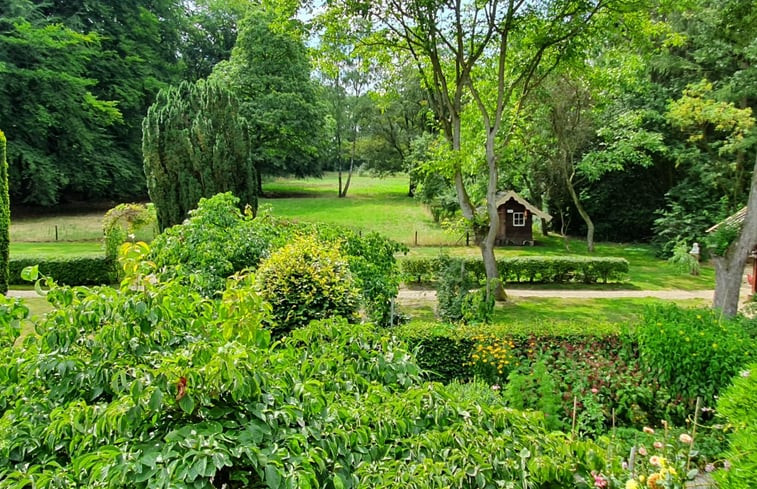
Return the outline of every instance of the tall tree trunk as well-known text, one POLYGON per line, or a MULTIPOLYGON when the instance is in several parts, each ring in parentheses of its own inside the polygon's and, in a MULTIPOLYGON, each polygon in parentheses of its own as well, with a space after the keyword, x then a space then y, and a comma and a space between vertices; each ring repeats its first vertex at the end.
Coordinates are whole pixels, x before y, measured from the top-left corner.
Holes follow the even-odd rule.
MULTIPOLYGON (((350 164, 348 172, 346 181, 343 188, 341 190, 339 196, 341 198, 345 198, 347 194, 350 184, 352 175, 354 170, 354 166, 356 147, 356 134, 354 139, 353 137, 350 159, 350 164)), ((341 178, 340 180, 340 189, 341 187, 341 178)))
POLYGON ((587 225, 587 248, 590 253, 594 252, 594 225, 588 213, 582 205, 573 185, 572 180, 573 179, 567 178, 566 182, 568 190, 579 214, 587 225))
POLYGON ((740 291, 744 268, 749 254, 757 244, 757 158, 756 156, 752 177, 747 206, 747 211, 739 238, 729 246, 724 256, 714 258, 716 273, 716 285, 713 303, 713 308, 721 310, 723 315, 731 317, 737 313, 740 291))

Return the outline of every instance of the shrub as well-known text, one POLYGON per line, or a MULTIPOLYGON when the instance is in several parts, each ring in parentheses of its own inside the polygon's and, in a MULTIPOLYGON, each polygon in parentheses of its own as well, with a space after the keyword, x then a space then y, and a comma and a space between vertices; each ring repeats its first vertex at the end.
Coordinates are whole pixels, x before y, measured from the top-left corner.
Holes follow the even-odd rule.
POLYGON ((146 205, 134 203, 122 203, 107 211, 103 219, 103 231, 105 243, 105 256, 114 261, 118 258, 118 248, 125 242, 129 235, 132 235, 142 230, 148 230, 154 232, 157 228, 157 217, 155 213, 154 205, 150 204, 146 205))
POLYGON ((95 257, 65 258, 53 259, 46 257, 15 258, 10 260, 9 267, 10 284, 19 285, 29 284, 22 277, 23 269, 30 266, 38 265, 40 274, 52 277, 58 283, 64 285, 101 285, 117 283, 117 276, 115 262, 105 257, 95 257))
POLYGON ((9 259, 10 229, 10 208, 8 178, 8 166, 6 158, 6 137, 0 129, 0 294, 4 294, 7 292, 9 283, 9 259))
MULTIPOLYGON (((570 487, 604 465, 595 444, 574 440, 563 434, 545 432, 542 415, 512 411, 489 401, 491 395, 482 385, 449 387, 422 383, 413 355, 384 329, 337 320, 316 322, 272 344, 269 333, 262 325, 268 313, 249 275, 231 280, 216 300, 204 297, 179 281, 145 282, 142 288, 52 288, 47 297, 56 308, 34 324, 35 332, 17 346, 0 348, 0 487, 48 486, 129 488, 168 487, 391 487, 494 487, 498 481, 511 481, 513 489, 532 487, 570 487)), ((15 315, 0 307, 0 324, 15 315)))
POLYGON ((671 306, 659 306, 646 311, 635 331, 641 363, 651 377, 657 380, 668 392, 672 398, 671 411, 675 421, 680 421, 694 409, 696 398, 701 396, 705 407, 712 407, 720 390, 729 383, 730 379, 750 361, 755 350, 755 322, 744 319, 724 319, 714 311, 699 309, 689 310, 671 306))
POLYGON ((350 272, 347 261, 337 248, 326 247, 318 242, 301 238, 273 252, 270 257, 262 261, 257 271, 257 280, 261 297, 272 305, 272 325, 277 333, 285 333, 294 328, 305 326, 311 321, 330 317, 341 316, 352 321, 356 320, 359 305, 358 296, 359 292, 350 272))
POLYGON ((449 322, 460 322, 463 318, 463 306, 470 291, 477 282, 472 272, 466 269, 466 263, 462 260, 454 260, 442 255, 439 259, 438 274, 436 278, 437 288, 437 314, 443 320, 449 322))
POLYGON ((729 437, 729 450, 724 454, 730 465, 730 469, 726 471, 722 470, 715 473, 715 478, 720 488, 725 489, 747 489, 757 487, 757 413, 754 408, 757 404, 757 363, 751 363, 746 369, 735 376, 732 383, 722 394, 717 404, 717 412, 725 418, 729 424, 733 426, 734 431, 729 437))
MULTIPOLYGON (((501 279, 507 282, 518 282, 563 283, 573 280, 587 283, 621 281, 625 279, 629 270, 629 263, 625 258, 605 257, 591 257, 569 256, 564 257, 542 256, 523 256, 500 259, 496 262, 501 279)), ((474 275, 476 282, 485 280, 485 272, 481 258, 442 258, 410 257, 400 260, 403 278, 407 282, 428 282, 440 275, 444 268, 463 268, 474 275)))
POLYGON ((185 223, 168 229, 153 240, 150 258, 157 264, 162 280, 178 277, 185 281, 192 277, 192 288, 207 296, 219 294, 224 288, 227 277, 245 269, 255 269, 261 260, 286 244, 301 237, 317 241, 323 246, 339 247, 348 263, 352 276, 360 290, 360 304, 370 319, 381 325, 388 325, 391 319, 391 301, 397 294, 400 278, 394 254, 407 248, 375 233, 363 234, 343 227, 321 224, 301 223, 274 218, 264 211, 253 217, 250 212, 243 214, 236 207, 238 200, 228 192, 200 201, 198 208, 190 212, 190 217, 185 223))
POLYGON ((512 371, 507 378, 507 383, 502 392, 504 399, 508 406, 521 410, 531 409, 539 411, 545 414, 546 424, 549 429, 556 430, 564 429, 570 425, 564 421, 564 404, 559 387, 543 361, 537 361, 533 366, 512 371))
POLYGON ((149 108, 142 125, 144 164, 148 192, 157 209, 157 217, 161 231, 182 222, 203 197, 208 198, 220 192, 233 192, 241 201, 242 206, 251 206, 253 213, 257 208, 258 176, 253 163, 248 122, 240 115, 240 104, 237 98, 219 82, 202 80, 196 83, 182 82, 177 86, 160 90, 153 105, 149 108))
POLYGON ((225 287, 226 279, 236 272, 249 268, 255 268, 279 237, 280 230, 267 225, 267 217, 255 222, 250 214, 243 215, 238 208, 239 199, 227 192, 207 199, 200 199, 197 209, 189 211, 189 219, 182 224, 169 228, 155 238, 152 243, 150 257, 156 264, 163 280, 179 278, 185 282, 192 278, 192 288, 206 296, 218 295, 225 287))

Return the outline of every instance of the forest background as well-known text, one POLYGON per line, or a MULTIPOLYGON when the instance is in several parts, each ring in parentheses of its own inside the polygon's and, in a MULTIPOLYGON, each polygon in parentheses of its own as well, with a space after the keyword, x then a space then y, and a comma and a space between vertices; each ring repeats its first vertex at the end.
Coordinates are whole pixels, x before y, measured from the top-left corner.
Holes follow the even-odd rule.
MULTIPOLYGON (((261 176, 317 176, 327 169, 345 173, 336 191, 347 196, 350 172, 359 168, 380 175, 405 171, 409 176, 408 192, 426 202, 440 221, 453 217, 459 209, 451 176, 445 173, 439 115, 431 111, 433 91, 406 55, 354 37, 356 17, 340 17, 338 11, 300 2, 251 2, 239 0, 67 1, 46 2, 11 0, 0 5, 0 125, 7 135, 11 206, 50 206, 67 202, 146 199, 142 151, 142 121, 161 88, 208 78, 228 81, 242 70, 248 85, 230 84, 242 101, 253 139, 255 167, 261 176)), ((597 240, 656 242, 664 254, 703 238, 705 229, 746 205, 756 147, 752 111, 757 101, 757 20, 753 0, 632 3, 582 38, 582 59, 562 63, 527 97, 511 139, 500 158, 505 161, 496 186, 515 190, 556 217, 552 227, 561 232, 583 234, 592 226, 597 240)), ((476 169, 485 158, 483 144, 468 149, 464 166, 473 201, 482 202, 487 182, 476 169)), ((475 136, 483 131, 475 116, 462 113, 463 130, 475 136)))

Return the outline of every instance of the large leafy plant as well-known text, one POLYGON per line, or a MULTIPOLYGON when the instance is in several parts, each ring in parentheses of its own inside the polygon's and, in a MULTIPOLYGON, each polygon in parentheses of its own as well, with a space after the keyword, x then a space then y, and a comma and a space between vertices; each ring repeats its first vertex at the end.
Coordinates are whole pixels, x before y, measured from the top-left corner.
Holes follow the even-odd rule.
MULTIPOLYGON (((512 488, 571 485, 602 465, 593 444, 573 441, 560 433, 546 434, 541 416, 508 410, 472 390, 464 395, 440 385, 423 383, 412 353, 383 330, 331 320, 294 330, 279 342, 271 343, 269 331, 262 326, 269 313, 250 276, 235 276, 216 299, 205 297, 180 280, 157 281, 154 262, 139 260, 146 250, 137 246, 123 259, 127 275, 121 289, 53 287, 46 293, 55 310, 34 324, 34 331, 22 341, 2 341, 0 357, 0 488, 127 487, 213 488, 395 487, 399 482, 408 487, 493 487, 496 481, 512 481, 512 488)), ((0 309, 3 324, 15 324, 25 313, 13 303, 0 309)), ((15 340, 19 328, 4 329, 15 340)))

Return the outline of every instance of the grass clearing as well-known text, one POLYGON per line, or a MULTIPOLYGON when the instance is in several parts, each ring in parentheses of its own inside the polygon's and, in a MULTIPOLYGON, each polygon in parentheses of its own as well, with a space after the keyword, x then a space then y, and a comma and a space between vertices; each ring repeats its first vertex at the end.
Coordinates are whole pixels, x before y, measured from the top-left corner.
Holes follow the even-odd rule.
POLYGON ((21 217, 17 218, 12 216, 10 230, 10 238, 12 243, 19 242, 54 242, 95 241, 101 240, 103 234, 102 223, 104 212, 100 211, 65 215, 49 215, 34 217, 21 217))
MULTIPOLYGON (((407 195, 408 180, 406 176, 378 178, 354 174, 347 198, 337 198, 338 179, 335 173, 326 173, 323 178, 289 179, 273 179, 263 184, 265 196, 259 200, 262 208, 269 207, 273 215, 286 218, 343 225, 368 231, 375 231, 411 247, 408 255, 435 256, 442 250, 452 255, 480 257, 480 249, 474 245, 464 246, 465 236, 446 232, 434 222, 427 208, 407 195)), ((103 253, 101 221, 105 211, 101 209, 89 211, 78 209, 74 213, 27 217, 28 213, 12 220, 10 257, 35 257, 48 256, 56 258, 87 256, 99 256, 103 253), (54 241, 54 226, 58 226, 58 241, 54 241)), ((609 290, 627 289, 646 290, 712 290, 715 274, 712 266, 703 263, 700 276, 681 274, 676 267, 656 257, 651 246, 643 244, 597 243, 594 256, 616 256, 626 258, 630 264, 630 278, 626 283, 585 285, 574 283, 562 285, 511 284, 507 287, 609 290)), ((536 247, 501 247, 496 250, 497 257, 509 257, 523 255, 588 255, 585 241, 572 238, 567 241, 558 236, 536 237, 536 247)))
POLYGON ((408 180, 404 175, 382 178, 354 175, 346 198, 337 198, 338 183, 335 174, 326 174, 323 179, 310 178, 297 180, 279 179, 264 183, 263 188, 266 196, 260 200, 261 206, 269 206, 274 216, 317 222, 345 225, 357 229, 378 232, 396 241, 409 245, 417 243, 428 246, 447 246, 464 243, 465 236, 455 237, 444 231, 434 222, 430 213, 422 204, 407 195, 408 180))
POLYGON ((102 256, 104 252, 103 244, 99 241, 69 242, 19 242, 11 241, 10 248, 10 258, 37 257, 66 258, 102 256))
MULTIPOLYGON (((645 298, 574 299, 570 298, 549 297, 551 298, 512 298, 506 302, 497 304, 492 324, 521 324, 526 325, 547 322, 557 324, 563 323, 580 324, 589 331, 595 326, 601 324, 627 324, 636 321, 647 307, 662 304, 670 304, 669 300, 645 298)), ((428 322, 436 322, 435 308, 436 303, 432 301, 409 300, 403 302, 400 308, 402 312, 410 315, 411 321, 428 322)), ((710 304, 707 300, 694 299, 673 301, 681 307, 706 307, 710 304)))

